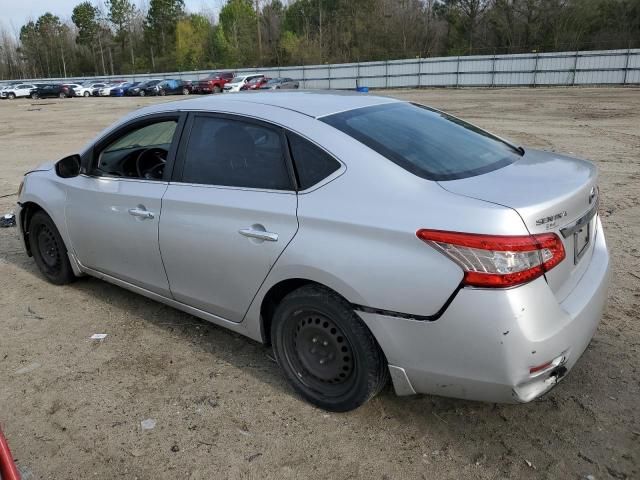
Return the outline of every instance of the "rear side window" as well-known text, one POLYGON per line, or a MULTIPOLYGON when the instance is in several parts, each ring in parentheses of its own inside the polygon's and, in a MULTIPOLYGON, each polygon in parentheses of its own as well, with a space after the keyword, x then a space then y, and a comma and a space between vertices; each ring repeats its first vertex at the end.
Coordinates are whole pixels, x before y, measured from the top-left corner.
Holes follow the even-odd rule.
POLYGON ((311 187, 327 177, 340 168, 340 164, 320 148, 296 134, 288 131, 287 136, 296 169, 301 191, 311 187))
POLYGON ((357 109, 328 116, 320 119, 326 123, 349 135, 415 175, 431 180, 453 180, 483 174, 510 164, 520 157, 519 151, 496 137, 474 126, 443 113, 419 105, 407 103, 394 103, 357 109))
POLYGON ((189 183, 280 190, 292 190, 291 182, 284 155, 280 131, 253 123, 233 119, 202 116, 195 116, 187 146, 182 181, 189 183))

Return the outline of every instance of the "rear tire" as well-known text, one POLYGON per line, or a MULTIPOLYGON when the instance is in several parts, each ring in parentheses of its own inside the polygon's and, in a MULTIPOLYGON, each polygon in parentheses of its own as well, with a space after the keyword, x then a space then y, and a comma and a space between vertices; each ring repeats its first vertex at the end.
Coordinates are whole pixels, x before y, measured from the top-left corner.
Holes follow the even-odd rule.
POLYGON ((83 95, 85 97, 89 97, 90 95, 91 94, 87 91, 85 91, 83 95))
POLYGON ((62 92, 60 92, 58 96, 61 100, 62 99, 66 98, 66 95, 62 92))
POLYGON ((7 97, 9 100, 13 100, 17 97, 16 96, 15 94, 11 92, 12 93, 8 93, 7 97))
POLYGON ((189 95, 190 93, 188 89, 189 88, 183 88, 182 93, 184 95, 189 95))
POLYGON ((357 408, 379 393, 388 381, 389 374, 386 360, 374 337, 346 300, 327 288, 316 285, 307 285, 288 294, 277 307, 272 321, 271 334, 274 353, 288 381, 299 394, 312 404, 329 411, 342 412, 357 408))
POLYGON ((35 92, 34 91, 31 95, 31 98, 35 100, 38 99, 38 94, 35 92))
POLYGON ((221 93, 222 90, 220 86, 219 85, 215 85, 213 88, 213 93, 216 94, 221 93))
POLYGON ((141 90, 139 94, 142 98, 143 97, 146 95, 144 90, 141 90))
POLYGON ((57 285, 63 285, 69 283, 76 279, 69 261, 66 247, 55 225, 49 216, 42 211, 38 211, 32 217, 29 224, 29 240, 30 248, 36 264, 41 272, 48 281, 57 285))

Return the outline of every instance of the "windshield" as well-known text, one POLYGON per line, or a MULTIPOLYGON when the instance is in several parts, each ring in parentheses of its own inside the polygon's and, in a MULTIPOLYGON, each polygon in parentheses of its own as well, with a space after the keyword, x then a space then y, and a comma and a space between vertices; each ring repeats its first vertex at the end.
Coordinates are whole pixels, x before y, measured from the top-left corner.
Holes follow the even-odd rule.
POLYGON ((283 81, 283 79, 276 78, 278 79, 272 79, 268 80, 267 84, 275 84, 282 83, 283 81))
POLYGON ((231 83, 240 83, 244 82, 245 78, 246 77, 233 77, 230 82, 231 83))
POLYGON ((349 135, 415 175, 432 180, 453 180, 482 174, 503 167, 517 160, 521 154, 516 148, 475 126, 441 112, 420 105, 402 102, 356 109, 323 117, 322 121, 349 135))

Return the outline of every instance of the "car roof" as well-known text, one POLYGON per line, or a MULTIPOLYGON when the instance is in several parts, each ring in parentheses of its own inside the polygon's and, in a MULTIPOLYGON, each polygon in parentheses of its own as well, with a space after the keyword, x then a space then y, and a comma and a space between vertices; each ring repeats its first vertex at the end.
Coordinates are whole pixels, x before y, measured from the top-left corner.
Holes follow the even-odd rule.
POLYGON ((137 112, 147 114, 180 110, 208 110, 215 111, 219 109, 232 110, 234 102, 251 103, 258 105, 266 105, 294 111, 311 117, 318 118, 332 114, 370 106, 393 103, 401 103, 398 99, 347 91, 323 90, 299 90, 291 92, 268 91, 213 95, 159 104, 148 107, 137 112))

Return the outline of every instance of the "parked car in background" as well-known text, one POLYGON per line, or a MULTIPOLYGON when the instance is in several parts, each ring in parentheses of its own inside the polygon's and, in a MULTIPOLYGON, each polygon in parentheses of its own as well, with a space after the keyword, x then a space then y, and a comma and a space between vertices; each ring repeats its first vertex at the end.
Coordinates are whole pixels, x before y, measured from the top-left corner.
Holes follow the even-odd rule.
POLYGON ((35 84, 18 84, 16 85, 7 86, 0 91, 0 98, 13 99, 23 97, 28 97, 31 95, 31 91, 37 88, 35 84))
POLYGON ((42 84, 34 89, 30 91, 30 95, 32 99, 53 98, 57 97, 60 98, 68 98, 72 96, 71 89, 63 84, 42 84))
POLYGON ((260 86, 260 89, 299 89, 299 82, 290 78, 284 77, 282 78, 274 78, 270 79, 265 83, 260 86))
POLYGON ((284 376, 301 396, 325 410, 344 411, 356 408, 380 392, 390 378, 399 395, 422 393, 493 402, 522 403, 533 401, 559 384, 580 358, 597 330, 607 298, 611 263, 598 210, 598 171, 594 164, 562 154, 518 146, 439 110, 397 99, 341 93, 268 92, 160 103, 126 116, 79 153, 29 171, 19 189, 16 215, 20 233, 41 274, 53 284, 67 284, 84 272, 271 345, 284 376))
POLYGON ((132 96, 143 96, 147 95, 147 88, 155 87, 159 83, 163 80, 161 79, 151 79, 137 85, 137 86, 131 88, 127 90, 127 95, 132 96))
POLYGON ((192 93, 192 82, 188 80, 183 80, 169 79, 165 80, 158 85, 158 95, 188 95, 192 93))
POLYGON ((264 78, 264 74, 243 74, 233 77, 229 82, 224 85, 224 93, 236 92, 240 92, 243 86, 252 80, 259 78, 264 78))
POLYGON ((105 82, 88 82, 83 84, 79 87, 74 89, 75 96, 87 97, 91 96, 94 90, 97 89, 103 88, 108 84, 105 82))
POLYGON ((98 91, 98 96, 110 96, 111 91, 113 88, 117 88, 127 84, 129 82, 121 81, 120 82, 116 82, 110 83, 104 87, 100 88, 98 91))
POLYGON ((222 92, 225 84, 232 80, 235 74, 232 72, 215 72, 208 75, 206 78, 193 82, 193 93, 203 94, 218 93, 222 92))
POLYGON ((246 83, 241 88, 241 90, 256 90, 260 89, 262 85, 266 84, 268 80, 271 80, 267 77, 259 77, 251 80, 246 83))
POLYGON ((156 95, 160 96, 171 95, 189 95, 191 92, 191 82, 183 80, 171 79, 166 79, 157 83, 157 84, 145 87, 144 91, 146 95, 156 95))
POLYGON ((81 84, 75 83, 66 83, 62 85, 68 86, 70 95, 68 96, 74 97, 78 95, 75 92, 76 89, 81 88, 81 84))
POLYGON ((113 87, 110 92, 110 96, 114 96, 119 97, 127 95, 129 89, 133 88, 140 84, 140 82, 128 82, 124 84, 119 86, 113 87))

